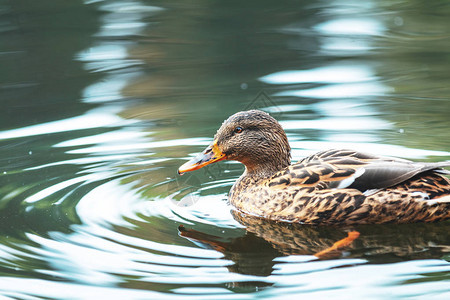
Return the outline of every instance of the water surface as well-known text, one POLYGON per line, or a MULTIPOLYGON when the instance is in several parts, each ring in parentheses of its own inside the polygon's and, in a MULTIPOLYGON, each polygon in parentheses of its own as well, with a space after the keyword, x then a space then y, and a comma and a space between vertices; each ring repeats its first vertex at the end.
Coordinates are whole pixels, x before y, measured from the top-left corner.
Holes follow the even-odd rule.
POLYGON ((445 299, 450 297, 450 246, 449 223, 339 227, 315 227, 270 223, 234 215, 226 200, 229 189, 244 169, 239 163, 223 162, 180 177, 176 173, 178 166, 204 148, 224 119, 235 112, 256 107, 271 113, 284 126, 293 149, 293 161, 325 148, 342 147, 417 160, 431 161, 450 160, 449 118, 450 6, 444 2, 398 1, 390 2, 368 1, 276 1, 220 1, 202 2, 118 0, 101 1, 1 0, 0 5, 0 98, 2 105, 0 117, 0 295, 6 299, 239 299, 300 297, 346 299, 350 296, 363 299, 409 298, 445 299), (360 237, 342 251, 335 251, 319 260, 315 255, 346 236, 351 229, 360 232, 360 237))

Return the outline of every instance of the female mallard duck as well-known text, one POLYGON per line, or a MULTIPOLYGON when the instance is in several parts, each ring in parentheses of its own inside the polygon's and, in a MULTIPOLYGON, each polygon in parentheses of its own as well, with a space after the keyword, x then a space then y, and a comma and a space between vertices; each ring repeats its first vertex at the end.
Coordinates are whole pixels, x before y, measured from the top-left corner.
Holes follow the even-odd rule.
POLYGON ((267 113, 255 109, 234 114, 225 121, 217 132, 213 142, 199 155, 181 166, 178 170, 179 174, 201 168, 209 164, 226 159, 239 161, 245 165, 245 171, 232 187, 229 196, 229 202, 241 212, 277 221, 297 222, 307 224, 355 224, 382 223, 433 222, 450 218, 450 180, 442 175, 450 172, 440 168, 450 166, 450 162, 426 163, 416 162, 395 158, 389 158, 348 150, 331 150, 320 152, 291 165, 290 158, 290 148, 286 134, 278 122, 267 113))

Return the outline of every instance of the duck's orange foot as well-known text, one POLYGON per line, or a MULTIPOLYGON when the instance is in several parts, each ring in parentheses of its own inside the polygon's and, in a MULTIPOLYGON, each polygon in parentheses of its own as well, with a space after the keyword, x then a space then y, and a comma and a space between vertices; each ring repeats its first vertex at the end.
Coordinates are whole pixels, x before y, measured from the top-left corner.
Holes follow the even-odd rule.
POLYGON ((352 232, 348 232, 348 236, 336 242, 330 247, 326 249, 315 254, 313 255, 320 259, 323 259, 335 257, 341 254, 341 250, 349 245, 360 236, 360 233, 356 231, 350 231, 352 232))

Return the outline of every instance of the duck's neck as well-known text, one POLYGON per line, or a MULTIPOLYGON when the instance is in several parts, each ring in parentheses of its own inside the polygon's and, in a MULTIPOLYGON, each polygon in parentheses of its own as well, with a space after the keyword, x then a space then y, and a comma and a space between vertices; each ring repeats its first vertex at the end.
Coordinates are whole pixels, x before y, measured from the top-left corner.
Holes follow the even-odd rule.
POLYGON ((278 123, 276 124, 269 133, 266 133, 267 137, 261 141, 258 146, 247 150, 245 154, 240 156, 236 159, 245 165, 246 169, 243 176, 247 177, 251 177, 255 179, 260 179, 268 178, 287 167, 291 164, 291 149, 286 134, 278 123))
POLYGON ((260 198, 254 194, 257 193, 258 187, 261 183, 268 179, 278 172, 282 170, 290 165, 290 156, 288 152, 285 160, 277 163, 273 160, 268 160, 264 163, 251 163, 253 164, 244 163, 245 167, 245 171, 234 184, 229 193, 229 199, 230 203, 239 209, 244 211, 253 212, 257 215, 263 215, 264 213, 258 210, 258 205, 255 205, 255 200, 260 198))
POLYGON ((245 170, 242 177, 247 177, 255 179, 253 180, 265 179, 269 178, 278 172, 290 165, 290 156, 286 156, 283 161, 280 159, 276 161, 264 162, 256 164, 245 164, 245 170))

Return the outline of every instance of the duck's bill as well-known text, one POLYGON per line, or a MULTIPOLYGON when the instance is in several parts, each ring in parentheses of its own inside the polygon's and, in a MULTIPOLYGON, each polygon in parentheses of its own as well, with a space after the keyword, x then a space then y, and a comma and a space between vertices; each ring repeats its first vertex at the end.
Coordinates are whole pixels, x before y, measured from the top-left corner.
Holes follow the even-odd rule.
POLYGON ((181 166, 178 170, 178 174, 182 175, 183 173, 196 170, 201 168, 212 163, 226 159, 226 155, 219 149, 216 140, 206 148, 203 152, 199 154, 195 157, 181 166))

